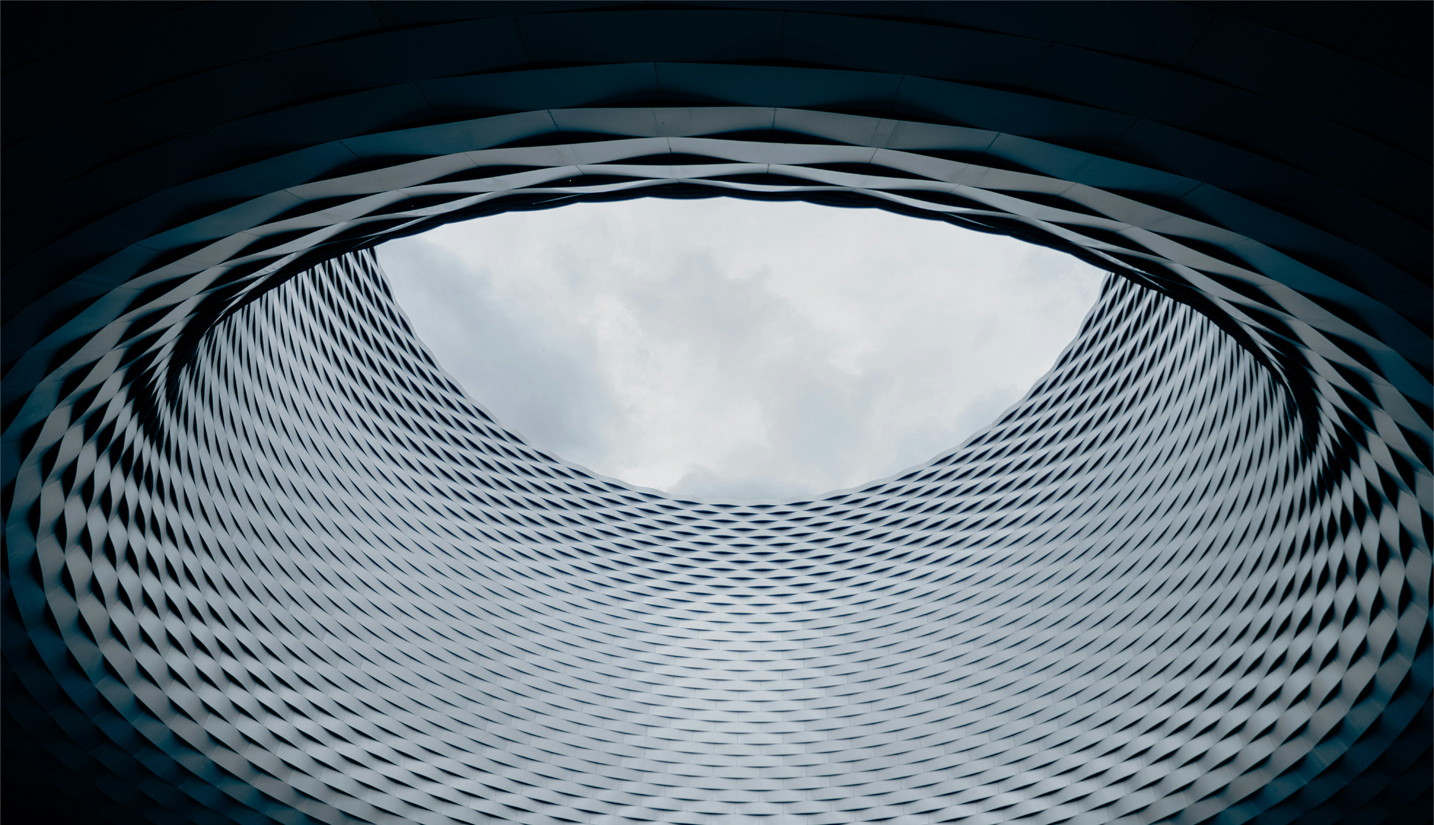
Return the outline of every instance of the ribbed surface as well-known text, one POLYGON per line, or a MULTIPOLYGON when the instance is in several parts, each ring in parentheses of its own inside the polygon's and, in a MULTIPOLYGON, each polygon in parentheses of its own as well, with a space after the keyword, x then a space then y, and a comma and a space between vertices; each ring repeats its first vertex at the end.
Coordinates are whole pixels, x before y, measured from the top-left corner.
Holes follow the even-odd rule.
POLYGON ((1246 351, 1192 310, 1116 277, 1059 363, 1016 409, 961 448, 887 481, 817 501, 757 507, 684 503, 590 476, 530 447, 489 419, 432 362, 399 315, 370 253, 328 263, 267 294, 212 329, 148 422, 119 393, 61 478, 69 499, 52 517, 62 553, 41 557, 49 608, 94 690, 157 751, 224 789, 251 786, 263 795, 201 796, 187 804, 223 812, 295 810, 318 821, 698 822, 765 815, 792 822, 1201 821, 1240 802, 1254 806, 1338 760, 1381 713, 1408 721, 1422 683, 1412 667, 1427 620, 1427 561, 1398 522, 1413 496, 1372 487, 1340 444, 1303 445, 1290 399, 1246 351))
POLYGON ((373 4, 5 5, 3 440, 4 788, 7 820, 24 804, 91 822, 909 822, 1427 822, 1430 808, 1431 262, 1428 4, 839 4, 684 5, 373 4), (436 371, 390 303, 367 246, 469 216, 641 195, 782 198, 887 209, 1049 244, 1117 274, 1081 336, 1022 405, 968 444, 902 476, 813 501, 745 508, 676 501, 583 473, 502 431, 436 371))

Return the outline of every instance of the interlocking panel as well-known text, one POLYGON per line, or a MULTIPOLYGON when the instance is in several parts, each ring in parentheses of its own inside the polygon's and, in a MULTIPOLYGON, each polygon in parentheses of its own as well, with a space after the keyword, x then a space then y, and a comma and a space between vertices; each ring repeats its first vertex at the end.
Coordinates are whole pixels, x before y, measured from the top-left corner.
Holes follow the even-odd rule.
POLYGON ((1318 4, 1287 15, 1259 6, 1028 4, 605 6, 384 3, 87 7, 6 5, 3 460, 5 799, 90 822, 972 822, 1427 822, 1430 776, 1431 303, 1427 4, 1318 4), (968 442, 894 477, 813 499, 744 506, 675 500, 576 468, 505 429, 437 368, 392 301, 370 247, 443 223, 505 211, 638 196, 790 199, 884 209, 1057 247, 1113 273, 1079 336, 1021 403, 968 442))

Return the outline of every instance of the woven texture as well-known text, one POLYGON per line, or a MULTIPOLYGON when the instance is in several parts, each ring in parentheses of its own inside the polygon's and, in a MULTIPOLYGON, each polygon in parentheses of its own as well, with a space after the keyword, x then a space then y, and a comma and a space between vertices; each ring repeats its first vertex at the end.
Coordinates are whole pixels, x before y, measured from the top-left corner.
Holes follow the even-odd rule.
POLYGON ((6 44, 3 564, 5 801, 85 822, 662 823, 1428 822, 1430 775, 1431 322, 1428 82, 1401 15, 1376 4, 1321 4, 1297 25, 1246 6, 1013 4, 745 7, 372 4, 132 6, 34 22, 24 43, 6 44), (891 478, 816 499, 745 506, 684 501, 591 475, 508 432, 435 365, 393 302, 370 247, 444 223, 504 211, 635 196, 768 198, 878 208, 1054 246, 1113 273, 1077 338, 1019 405, 963 445, 891 478))

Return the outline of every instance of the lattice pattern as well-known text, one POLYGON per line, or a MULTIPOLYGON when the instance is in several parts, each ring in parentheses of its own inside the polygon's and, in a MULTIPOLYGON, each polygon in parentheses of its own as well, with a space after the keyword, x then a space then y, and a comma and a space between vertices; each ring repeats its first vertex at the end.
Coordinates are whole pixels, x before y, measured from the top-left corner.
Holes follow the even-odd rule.
POLYGON ((436 367, 403 321, 370 253, 320 266, 250 304, 212 330, 148 421, 123 389, 93 412, 85 442, 58 472, 64 508, 37 506, 59 552, 39 555, 49 607, 101 705, 100 727, 134 725, 152 750, 230 793, 180 799, 143 781, 117 795, 130 811, 164 803, 233 816, 290 809, 321 822, 697 822, 762 815, 793 822, 1202 821, 1235 805, 1259 806, 1343 757, 1376 718, 1417 711, 1427 563, 1397 517, 1413 494, 1369 482, 1349 444, 1306 444, 1289 396, 1251 354, 1192 310, 1116 277, 1059 363, 1013 411, 961 448, 885 482, 815 501, 765 506, 703 505, 632 490, 540 453, 497 425, 436 367))
POLYGON ((84 822, 722 822, 1243 822, 1428 821, 1430 777, 1431 302, 1428 4, 1224 4, 764 4, 759 8, 376 3, 139 5, 5 4, 6 51, 3 411, 5 800, 45 799, 84 822), (1049 244, 1117 273, 1078 340, 1022 405, 963 447, 899 477, 819 500, 749 508, 676 501, 585 474, 520 442, 462 396, 407 331, 365 249, 386 239, 492 212, 639 195, 786 198, 893 210, 1049 244))

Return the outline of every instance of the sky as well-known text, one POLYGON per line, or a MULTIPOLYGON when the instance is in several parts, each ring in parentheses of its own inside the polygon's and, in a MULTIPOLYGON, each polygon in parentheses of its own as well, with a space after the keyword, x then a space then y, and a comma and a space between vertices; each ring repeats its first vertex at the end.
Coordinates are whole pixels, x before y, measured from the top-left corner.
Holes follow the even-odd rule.
POLYGON ((495 419, 536 447, 600 474, 688 499, 755 502, 807 498, 885 478, 955 448, 1018 401, 1069 344, 1098 295, 1103 273, 1068 255, 1010 239, 871 209, 836 208, 803 203, 645 198, 484 217, 384 244, 376 251, 405 315, 440 365, 495 419))

